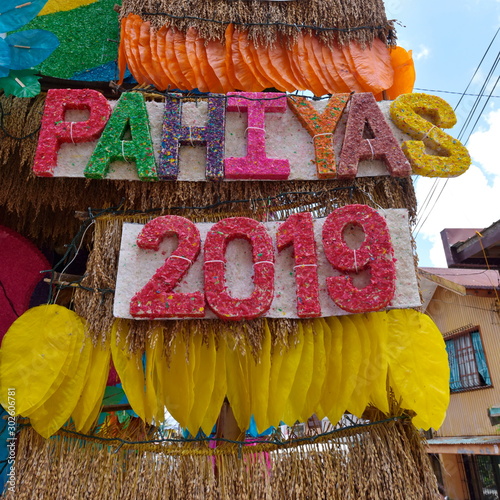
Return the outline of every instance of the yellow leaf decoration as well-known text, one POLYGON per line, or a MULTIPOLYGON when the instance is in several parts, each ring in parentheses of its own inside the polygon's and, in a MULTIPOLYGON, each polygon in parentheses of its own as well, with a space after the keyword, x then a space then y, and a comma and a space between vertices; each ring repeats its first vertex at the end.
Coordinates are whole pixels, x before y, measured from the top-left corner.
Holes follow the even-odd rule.
POLYGON ((342 331, 342 371, 340 387, 337 400, 334 406, 326 415, 332 423, 338 421, 346 410, 356 387, 362 361, 363 352, 361 348, 361 340, 354 324, 349 317, 341 317, 342 331))
POLYGON ((167 365, 160 370, 160 379, 159 381, 162 386, 161 391, 165 398, 165 405, 172 416, 181 426, 187 428, 189 424, 189 414, 193 404, 194 397, 193 374, 194 359, 193 352, 193 336, 189 336, 189 343, 186 345, 181 332, 172 340, 169 363, 162 362, 167 365))
POLYGON ((251 415, 250 400, 250 391, 248 377, 248 370, 249 358, 251 355, 249 346, 245 345, 243 346, 236 344, 228 335, 226 350, 226 369, 227 391, 227 397, 232 409, 235 418, 240 429, 246 429, 249 424, 251 415), (244 353, 241 352, 243 347, 244 353))
POLYGON ((296 338, 289 339, 290 345, 288 349, 281 345, 276 345, 273 350, 271 360, 268 409, 268 422, 274 425, 285 419, 284 414, 286 403, 290 396, 293 386, 295 378, 300 362, 304 345, 303 338, 303 331, 300 330, 296 338))
POLYGON ((146 406, 145 379, 142 361, 142 353, 137 352, 133 353, 129 351, 128 345, 126 341, 126 331, 120 331, 120 321, 115 321, 112 326, 110 343, 113 362, 122 384, 123 389, 127 395, 128 400, 132 408, 139 417, 146 421, 146 406))
POLYGON ((337 421, 345 411, 346 405, 343 405, 339 397, 341 393, 342 361, 342 337, 343 329, 342 324, 337 317, 325 318, 325 333, 324 337, 325 347, 325 377, 322 389, 321 398, 316 415, 321 419, 329 415, 339 414, 335 421, 337 421))
POLYGON ((209 435, 216 422, 221 410, 227 391, 226 366, 226 343, 221 341, 217 342, 219 346, 215 347, 215 335, 210 340, 214 345, 214 350, 216 347, 216 352, 213 390, 210 399, 209 405, 204 416, 201 428, 206 435, 209 435))
POLYGON ((72 417, 76 430, 86 433, 93 428, 101 410, 111 356, 132 409, 146 422, 157 425, 164 420, 166 410, 194 436, 200 429, 207 435, 211 434, 226 396, 242 432, 247 429, 253 414, 259 433, 282 422, 292 426, 296 421, 305 421, 314 414, 320 418, 327 417, 335 425, 346 410, 360 418, 369 404, 384 413, 392 416, 388 390, 393 393, 400 408, 413 414, 413 423, 420 428, 438 428, 443 422, 449 401, 449 370, 445 344, 441 334, 430 318, 413 310, 398 310, 297 321, 296 334, 288 338, 286 346, 272 337, 268 321, 264 319, 260 352, 254 352, 244 335, 234 335, 233 327, 228 326, 216 332, 208 328, 201 332, 179 329, 174 336, 166 337, 160 324, 147 336, 145 353, 129 350, 127 323, 116 321, 111 329, 109 344, 94 346, 85 339, 83 319, 62 306, 46 305, 29 310, 14 323, 6 334, 0 352, 0 398, 3 406, 9 406, 8 395, 14 389, 17 413, 30 418, 32 426, 44 437, 52 435, 72 417))
POLYGON ((88 368, 90 361, 92 346, 90 339, 83 339, 83 335, 78 340, 67 375, 57 390, 44 404, 29 414, 30 421, 33 428, 43 437, 48 438, 63 426, 70 417, 76 406, 85 384, 88 373, 88 368))
POLYGON ((412 410, 418 415, 413 420, 415 425, 426 430, 430 428, 438 429, 444 420, 449 402, 449 366, 443 338, 437 327, 429 317, 412 310, 393 310, 388 312, 389 324, 389 334, 388 343, 390 383, 394 390, 396 397, 401 399, 404 408, 412 410))
MULTIPOLYGON (((145 378, 145 407, 146 421, 152 424, 159 415, 158 408, 159 403, 157 394, 156 393, 156 385, 154 379, 155 365, 155 348, 161 333, 157 332, 157 335, 151 335, 146 342, 146 355, 145 378)), ((164 420, 163 416, 160 421, 164 420)))
MULTIPOLYGON (((156 409, 155 422, 159 423, 165 420, 166 398, 164 392, 164 385, 162 382, 166 376, 167 362, 163 354, 164 344, 164 338, 162 328, 156 328, 152 334, 155 339, 154 347, 150 355, 152 359, 148 358, 147 363, 152 362, 152 381, 157 399, 156 404, 156 409)), ((149 391, 147 387, 145 391, 149 391)))
POLYGON ((300 420, 300 416, 304 408, 304 400, 312 381, 313 374, 314 344, 313 331, 309 323, 305 322, 298 325, 299 335, 299 341, 304 344, 300 360, 289 397, 286 403, 283 421, 289 425, 294 425, 297 420, 300 420))
POLYGON ((213 338, 207 338, 207 342, 205 345, 203 335, 194 336, 194 347, 193 360, 194 364, 193 381, 193 404, 188 417, 188 423, 187 427, 193 435, 196 435, 204 422, 204 418, 210 405, 215 383, 216 355, 215 342, 213 338))
POLYGON ((109 372, 111 352, 109 345, 99 345, 93 348, 87 378, 81 395, 76 406, 71 415, 77 431, 85 433, 89 432, 99 413, 104 395, 109 372))
POLYGON ((268 411, 269 391, 271 364, 271 333, 266 320, 264 323, 264 339, 262 344, 262 348, 257 360, 250 354, 249 357, 249 384, 250 400, 252 411, 258 431, 262 432, 272 425, 268 418, 268 411))
POLYGON ((326 373, 326 359, 324 335, 324 328, 325 322, 321 319, 313 319, 313 341, 314 355, 312 367, 313 369, 311 382, 306 394, 305 403, 299 418, 300 421, 305 421, 313 415, 319 407, 322 396, 322 391, 326 373))
MULTIPOLYGON (((357 375, 355 387, 347 406, 347 410, 354 415, 361 417, 370 400, 370 395, 372 387, 372 383, 371 376, 375 371, 371 365, 372 351, 372 341, 368 331, 365 326, 363 315, 354 315, 342 321, 352 321, 353 325, 359 336, 359 347, 361 350, 361 363, 357 375)), ((347 378, 349 376, 346 372, 347 378)))
POLYGON ((9 389, 15 389, 16 406, 15 413, 24 415, 42 405, 57 391, 67 374, 78 338, 80 341, 79 350, 84 333, 84 326, 80 317, 72 311, 57 305, 43 305, 28 310, 13 323, 4 337, 0 352, 0 401, 4 408, 8 406, 7 394, 9 389))
POLYGON ((380 410, 388 415, 389 411, 389 403, 387 389, 388 363, 388 321, 386 312, 375 312, 363 315, 366 327, 371 340, 372 352, 371 350, 370 374, 369 378, 371 387, 371 391, 369 397, 371 403, 380 410))

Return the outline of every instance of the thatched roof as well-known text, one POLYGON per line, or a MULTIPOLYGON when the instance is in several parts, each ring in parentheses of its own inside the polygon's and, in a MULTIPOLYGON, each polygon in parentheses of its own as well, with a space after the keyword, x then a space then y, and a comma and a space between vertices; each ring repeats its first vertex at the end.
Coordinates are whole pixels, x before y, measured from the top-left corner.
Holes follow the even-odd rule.
POLYGON ((162 26, 174 26, 185 32, 190 27, 195 27, 203 38, 222 40, 227 25, 231 23, 249 31, 249 37, 265 43, 273 43, 280 34, 293 37, 299 28, 309 28, 319 34, 325 40, 337 39, 340 43, 355 40, 369 44, 376 36, 390 43, 395 39, 392 23, 387 21, 383 0, 293 0, 287 1, 249 0, 163 0, 122 0, 121 16, 133 13, 141 16, 143 20, 150 21, 152 26, 158 29, 162 26))

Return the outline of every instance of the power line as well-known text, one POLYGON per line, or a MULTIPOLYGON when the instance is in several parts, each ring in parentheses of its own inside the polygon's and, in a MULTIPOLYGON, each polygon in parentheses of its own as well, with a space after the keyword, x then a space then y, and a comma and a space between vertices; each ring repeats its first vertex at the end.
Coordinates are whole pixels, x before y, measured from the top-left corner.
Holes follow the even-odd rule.
MULTIPOLYGON (((475 94, 462 92, 454 91, 443 90, 433 89, 426 89, 414 87, 414 91, 415 90, 423 92, 438 93, 449 94, 465 96, 470 97, 478 97, 482 95, 480 94, 475 94)), ((491 95, 491 98, 500 98, 500 95, 491 95)))
POLYGON ((468 114, 467 118, 462 127, 457 138, 461 140, 465 134, 465 132, 471 121, 477 109, 486 89, 489 82, 500 61, 500 53, 498 53, 492 66, 489 71, 487 76, 481 88, 480 93, 480 97, 477 97, 471 110, 468 114))
POLYGON ((439 193, 436 198, 435 202, 433 204, 424 220, 420 223, 420 226, 416 232, 415 237, 415 239, 418 235, 423 226, 429 217, 432 213, 444 190, 449 180, 449 178, 447 178, 444 183, 439 193))
POLYGON ((477 73, 492 45, 498 34, 500 30, 500 26, 496 32, 487 48, 484 53, 479 63, 476 68, 476 69, 469 82, 462 96, 457 104, 454 109, 456 110, 466 93, 469 87, 473 81, 477 73))
POLYGON ((470 132, 469 133, 464 145, 468 145, 467 144, 480 119, 483 114, 486 107, 490 99, 492 94, 496 87, 500 79, 500 76, 498 76, 494 86, 491 91, 490 94, 486 100, 470 132))
MULTIPOLYGON (((472 83, 491 48, 500 30, 500 28, 498 28, 482 56, 480 61, 475 70, 463 93, 448 91, 443 91, 423 89, 414 89, 429 92, 440 92, 452 94, 460 94, 461 96, 454 109, 456 110, 465 96, 472 96, 476 98, 472 107, 468 113, 464 123, 461 128, 457 138, 461 140, 475 115, 481 100, 485 95, 485 91, 500 61, 500 53, 498 53, 478 94, 467 94, 467 91, 472 83)), ((414 234, 415 239, 432 213, 447 184, 448 178, 437 195, 435 194, 438 185, 439 179, 435 179, 433 185, 429 191, 424 201, 421 209, 418 214, 414 234), (434 203, 430 207, 431 199, 436 196, 434 203)), ((468 135, 466 143, 468 141, 484 111, 490 98, 499 96, 492 96, 498 82, 498 78, 497 81, 481 110, 468 135)))

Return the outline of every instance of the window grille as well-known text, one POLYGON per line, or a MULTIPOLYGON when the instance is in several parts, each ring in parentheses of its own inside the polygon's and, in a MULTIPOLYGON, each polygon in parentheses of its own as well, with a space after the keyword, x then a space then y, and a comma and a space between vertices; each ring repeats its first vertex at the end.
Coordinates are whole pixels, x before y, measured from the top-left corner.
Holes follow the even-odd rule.
POLYGON ((478 328, 456 335, 446 340, 446 348, 448 355, 450 367, 450 388, 452 392, 456 392, 488 386, 492 386, 480 334, 478 328))

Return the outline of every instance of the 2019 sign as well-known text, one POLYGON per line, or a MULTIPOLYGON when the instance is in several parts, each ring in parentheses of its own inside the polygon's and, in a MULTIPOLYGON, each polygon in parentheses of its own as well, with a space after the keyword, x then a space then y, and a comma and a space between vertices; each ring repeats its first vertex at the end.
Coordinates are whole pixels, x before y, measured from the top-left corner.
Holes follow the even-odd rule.
POLYGON ((213 224, 195 224, 184 217, 169 215, 156 218, 144 226, 125 224, 123 233, 115 302, 115 316, 142 319, 205 318, 217 317, 229 320, 251 319, 263 316, 304 318, 381 310, 387 307, 414 307, 420 304, 413 265, 406 210, 388 210, 382 215, 367 205, 349 205, 335 210, 326 219, 315 219, 307 212, 293 214, 284 222, 263 223, 246 217, 230 217, 213 224))

